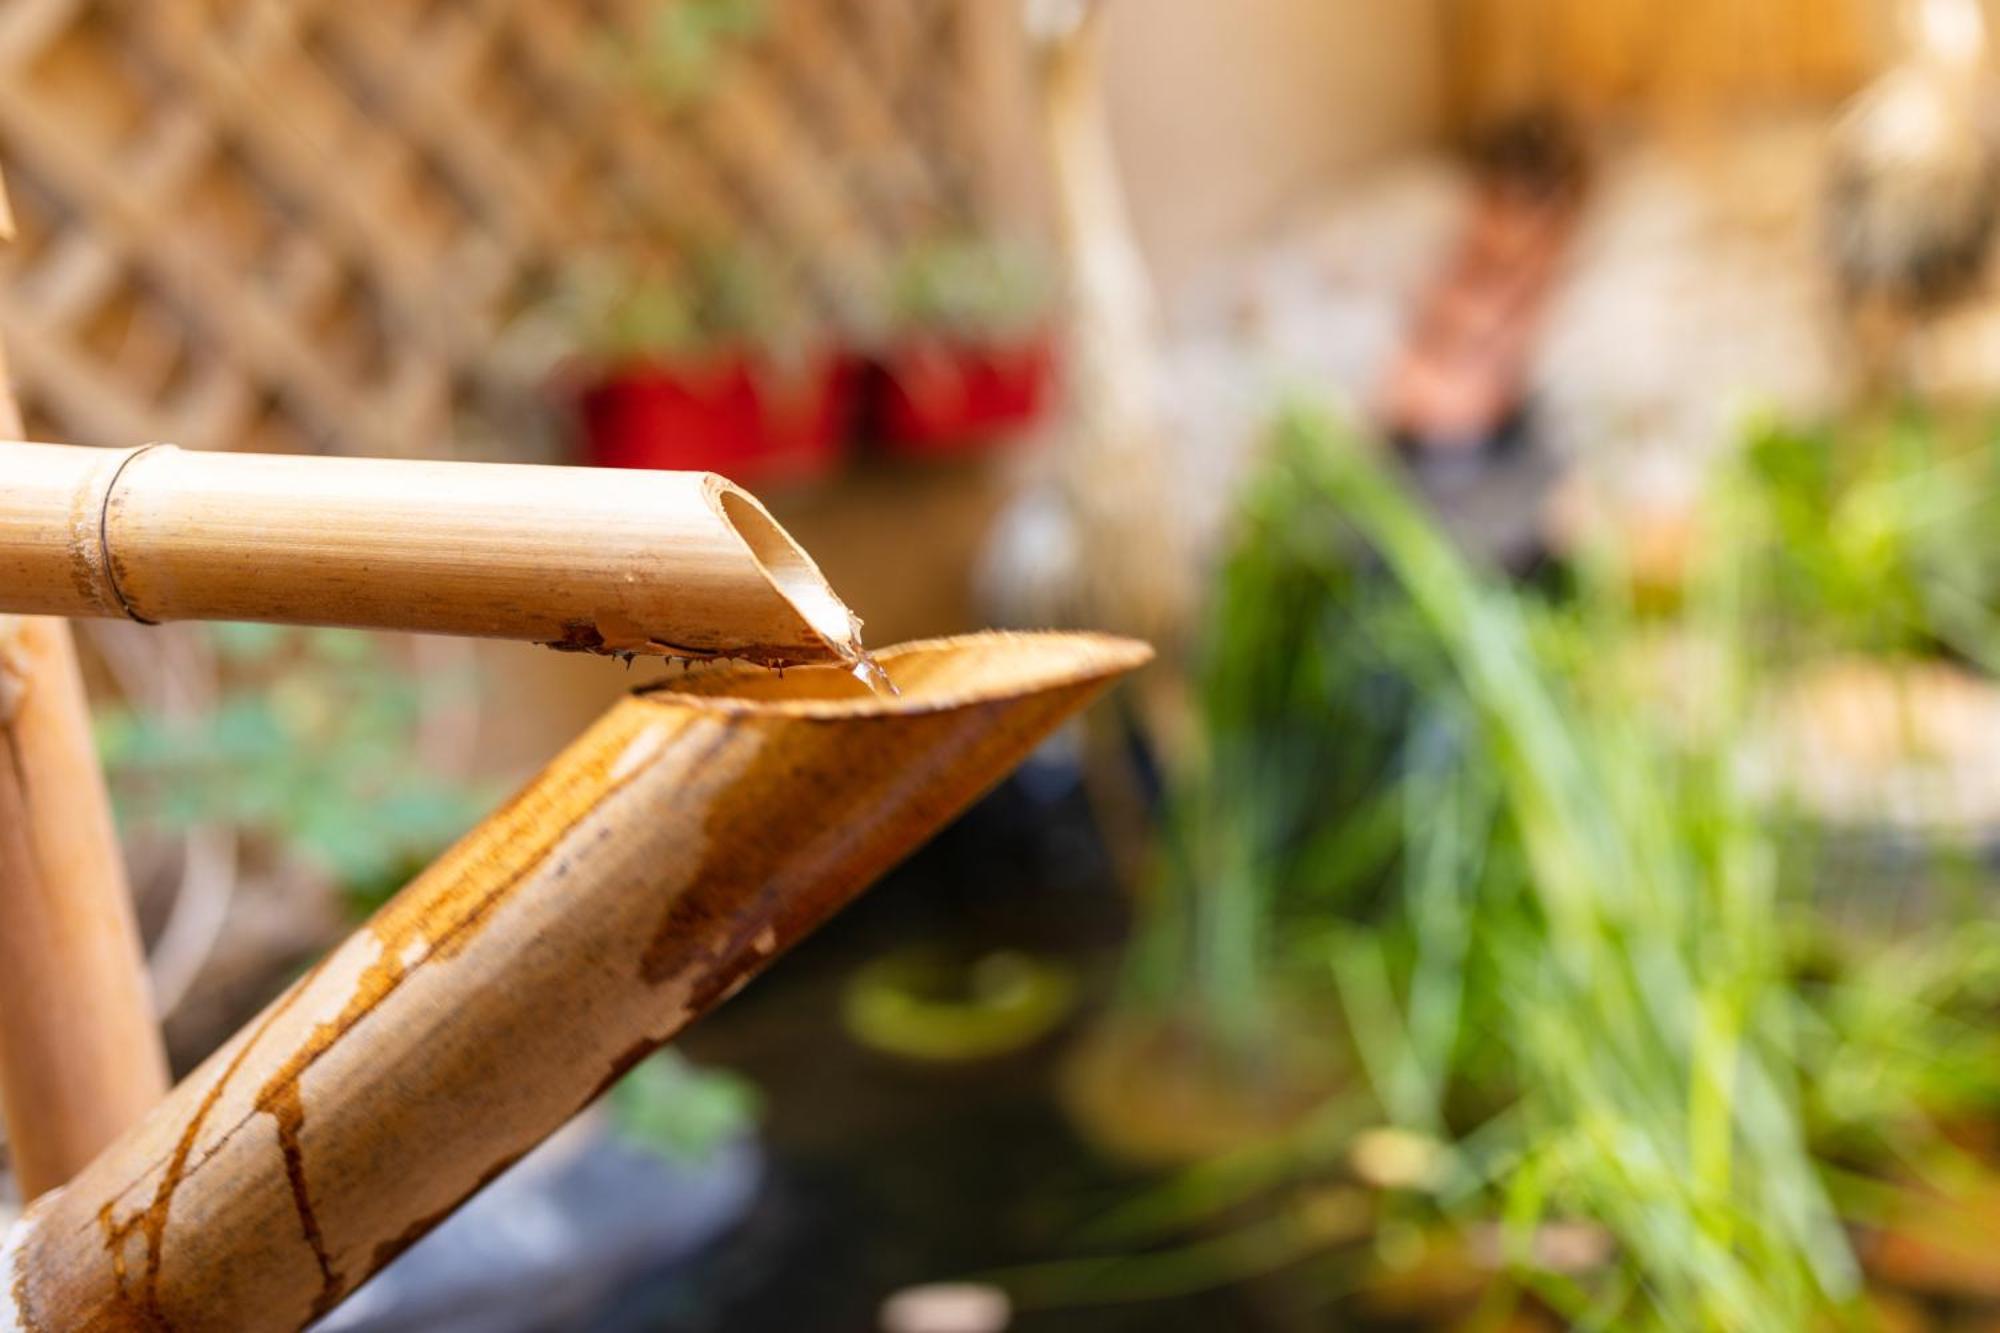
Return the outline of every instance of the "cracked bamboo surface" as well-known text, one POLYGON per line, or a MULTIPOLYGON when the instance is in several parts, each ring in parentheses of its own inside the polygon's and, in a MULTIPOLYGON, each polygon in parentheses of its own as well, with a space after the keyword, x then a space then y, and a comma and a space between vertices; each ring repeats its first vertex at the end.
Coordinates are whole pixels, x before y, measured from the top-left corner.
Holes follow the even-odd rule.
POLYGON ((749 494, 713 474, 188 451, 162 444, 117 451, 44 444, 0 443, 0 612, 132 618, 147 623, 197 619, 331 625, 530 640, 569 650, 744 658, 768 664, 839 660, 856 652, 857 623, 804 552, 749 494))
POLYGON ((721 1001, 1019 762, 1050 731, 1150 655, 1144 645, 1100 635, 988 635, 905 646, 880 655, 903 694, 879 699, 838 667, 700 672, 623 700, 536 779, 254 1020, 72 1183, 35 1205, 9 1236, 0 1269, 0 1327, 46 1333, 133 1328, 251 1332, 299 1327, 326 1310, 663 1042, 721 1001))

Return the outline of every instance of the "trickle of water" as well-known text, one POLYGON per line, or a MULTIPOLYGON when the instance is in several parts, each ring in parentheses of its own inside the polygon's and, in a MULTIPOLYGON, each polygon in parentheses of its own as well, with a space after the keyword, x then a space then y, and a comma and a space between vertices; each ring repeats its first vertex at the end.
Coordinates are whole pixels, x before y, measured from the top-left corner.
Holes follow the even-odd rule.
POLYGON ((850 630, 846 643, 837 646, 851 675, 878 698, 900 697, 901 692, 886 671, 867 649, 862 640, 862 620, 849 612, 850 630))
POLYGON ((900 697, 901 692, 884 668, 864 649, 859 649, 849 665, 850 673, 878 698, 900 697))

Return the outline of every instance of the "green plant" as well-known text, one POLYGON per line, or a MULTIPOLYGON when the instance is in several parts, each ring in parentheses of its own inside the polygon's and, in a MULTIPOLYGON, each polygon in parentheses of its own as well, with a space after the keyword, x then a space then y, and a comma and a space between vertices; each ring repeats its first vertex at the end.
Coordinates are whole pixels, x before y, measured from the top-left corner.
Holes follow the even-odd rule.
MULTIPOLYGON (((657 359, 691 363, 735 355, 747 355, 781 371, 798 369, 825 339, 786 257, 736 234, 691 231, 635 210, 610 237, 600 238, 557 274, 552 306, 578 346, 602 363, 657 359)), ((767 30, 771 11, 765 0, 663 0, 646 8, 634 39, 602 50, 605 77, 635 91, 642 111, 670 125, 683 125, 697 111, 734 54, 767 30)))
POLYGON ((899 337, 949 337, 969 341, 996 340, 1021 337, 1037 331, 1047 318, 1052 297, 1052 278, 1045 260, 1021 244, 968 233, 937 236, 912 244, 899 258, 891 273, 887 301, 889 327, 899 337))
MULTIPOLYGON (((1738 786, 1729 753, 1674 744, 1659 714, 1598 668, 1630 614, 1613 593, 1559 608, 1499 588, 1472 572, 1402 491, 1352 449, 1321 447, 1320 485, 1382 561, 1450 659, 1468 744, 1426 782, 1434 816, 1411 824, 1409 907, 1372 940, 1358 932, 1338 960, 1352 1027, 1391 1117, 1458 1139, 1444 1201, 1498 1213, 1524 1277, 1566 1316, 1587 1326, 1792 1329, 1857 1295, 1858 1274, 1810 1151, 1799 1101, 1791 992, 1778 927, 1785 889, 1771 830, 1738 786), (1535 1229, 1549 1219, 1582 1217, 1604 1228, 1617 1243, 1609 1270, 1584 1280, 1537 1269, 1530 1260, 1535 1229), (1455 1053, 1471 1039, 1489 1045, 1483 1073, 1500 1108, 1462 1136, 1450 1124, 1446 1097, 1468 1072, 1455 1053), (1457 1011, 1441 1040, 1404 1040, 1426 972, 1453 978, 1457 1011), (1408 1007, 1393 998, 1397 971, 1407 975, 1408 1007), (1428 904, 1455 889, 1459 903, 1440 913, 1428 904)), ((1325 428, 1295 418, 1286 429, 1299 444, 1327 438, 1325 428)), ((1710 685, 1726 693, 1743 686, 1725 670, 1710 685)))
POLYGON ((648 9, 634 43, 611 52, 606 64, 623 71, 628 81, 645 92, 657 107, 670 112, 684 109, 706 92, 727 54, 762 33, 769 23, 765 0, 666 0, 648 9))
POLYGON ((818 342, 817 324, 792 296, 776 261, 752 245, 690 240, 669 260, 625 262, 602 253, 579 262, 568 276, 563 300, 567 321, 599 360, 661 359, 694 362, 718 355, 745 354, 778 366, 797 365, 818 342))
POLYGON ((466 681, 418 681, 388 664, 368 635, 344 630, 292 630, 263 625, 221 624, 208 629, 229 684, 211 711, 184 721, 116 706, 100 710, 97 723, 100 748, 120 821, 170 832, 219 821, 253 831, 332 876, 360 908, 372 906, 471 824, 487 803, 485 791, 441 778, 426 769, 412 742, 426 689, 466 689, 466 681))
MULTIPOLYGON (((1169 804, 1165 885, 1134 952, 1137 996, 1190 998, 1217 1029, 1258 1040, 1258 1008, 1329 968, 1339 997, 1321 1009, 1329 1038, 1351 1044, 1363 1079, 1292 1136, 1184 1174, 1141 1209, 1186 1226, 1241 1217, 1259 1199, 1276 1227, 1302 1195, 1360 1172, 1348 1130, 1373 1117, 1424 1149, 1425 1170, 1387 1183, 1377 1220, 1387 1237, 1400 1226, 1499 1227, 1509 1277, 1579 1327, 1781 1330, 1855 1318, 1861 1283, 1846 1226, 1871 1214, 1870 1174, 1923 1170, 1949 1152, 1935 1117, 1999 1106, 1988 1026, 1999 996, 1991 931, 1942 920, 1903 940, 1835 930, 1815 897, 1817 830, 1747 780, 1740 749, 1770 691, 1795 666, 1827 651, 1948 649, 1985 661, 1987 566, 1964 549, 1992 496, 1991 451, 1949 452, 1907 420, 1889 446, 1825 449, 1808 434, 1764 426, 1714 492, 1705 548, 1680 607, 1662 621, 1635 603, 1617 545, 1585 553, 1558 578, 1523 588, 1472 566, 1382 465, 1324 416, 1297 410, 1283 420, 1268 467, 1247 493, 1196 687, 1206 749, 1169 804), (1602 1256, 1575 1270, 1543 1261, 1539 1237, 1579 1223, 1606 1238, 1602 1256), (1667 644, 1697 645, 1700 670, 1635 670, 1667 644)), ((1318 1241, 1292 1226, 1285 1244, 1247 1246, 1244 1265, 1296 1261, 1318 1241)), ((1196 1270, 1221 1281, 1215 1238, 1187 1250, 1196 1270)), ((1155 1286, 1179 1250, 1147 1257, 1155 1286)))
POLYGON ((755 1088, 739 1076, 725 1071, 697 1067, 669 1048, 639 1064, 613 1088, 607 1101, 614 1125, 621 1136, 675 1161, 700 1162, 741 1136, 757 1122, 759 1101, 755 1088))
POLYGON ((1992 608, 2000 602, 2000 553, 1987 538, 2000 511, 2000 434, 1964 432, 1934 413, 1911 406, 1882 422, 1799 425, 1769 418, 1753 424, 1723 500, 1730 522, 1748 527, 1733 543, 1754 557, 1766 638, 1793 660, 1814 652, 1860 651, 1881 654, 1945 651, 2000 670, 2000 642, 1994 641, 1992 608))
POLYGON ((1254 478, 1239 501, 1234 541, 1219 571, 1194 675, 1200 757, 1176 777, 1169 798, 1157 887, 1165 909, 1152 915, 1135 952, 1129 987, 1142 1002, 1190 1007, 1227 1041, 1254 1041, 1268 1016, 1271 991, 1296 979, 1274 975, 1301 954, 1277 945, 1334 917, 1351 917, 1382 892, 1400 840, 1394 786, 1427 676, 1443 668, 1441 659, 1418 665, 1427 649, 1410 605, 1351 559, 1352 546, 1294 450, 1285 450, 1254 478))

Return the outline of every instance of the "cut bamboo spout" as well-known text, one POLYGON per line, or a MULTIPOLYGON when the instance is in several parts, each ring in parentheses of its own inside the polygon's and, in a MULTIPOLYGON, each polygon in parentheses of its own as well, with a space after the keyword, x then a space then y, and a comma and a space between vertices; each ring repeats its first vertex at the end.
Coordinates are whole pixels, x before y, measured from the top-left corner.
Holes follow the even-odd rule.
POLYGON ((129 618, 147 623, 197 619, 332 625, 529 640, 571 650, 741 657, 767 664, 832 661, 856 654, 856 622, 808 556, 749 494, 711 474, 182 451, 168 444, 113 451, 57 445, 0 443, 0 612, 129 618))
POLYGON ((902 695, 879 699, 837 667, 701 673, 625 699, 531 784, 284 994, 68 1185, 41 1200, 13 1230, 0 1257, 0 1330, 293 1330, 329 1308, 642 1058, 717 1004, 1020 761, 1037 742, 1150 652, 1128 639, 1050 634, 990 635, 906 646, 880 655, 902 695))

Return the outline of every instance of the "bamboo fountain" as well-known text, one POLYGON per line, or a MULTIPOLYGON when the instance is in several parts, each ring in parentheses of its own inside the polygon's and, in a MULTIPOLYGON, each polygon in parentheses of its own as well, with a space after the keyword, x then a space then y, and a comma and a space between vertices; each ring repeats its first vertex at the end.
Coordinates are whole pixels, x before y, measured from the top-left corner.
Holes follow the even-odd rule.
MULTIPOLYGON (((0 1331, 295 1329, 320 1316, 653 1050, 717 1005, 1017 764, 1046 734, 1151 655, 1141 643, 1092 634, 987 634, 862 653, 857 624, 807 556, 750 497, 714 477, 464 464, 423 464, 0 444, 0 612, 124 616, 137 620, 228 617, 516 637, 594 652, 747 658, 766 665, 708 670, 634 692, 68 1181, 40 1197, 0 1245, 0 1331), (875 662, 895 681, 893 695, 858 669, 875 662)), ((18 1146, 41 1129, 16 1122, 9 1093, 10 1133, 18 1146)))

